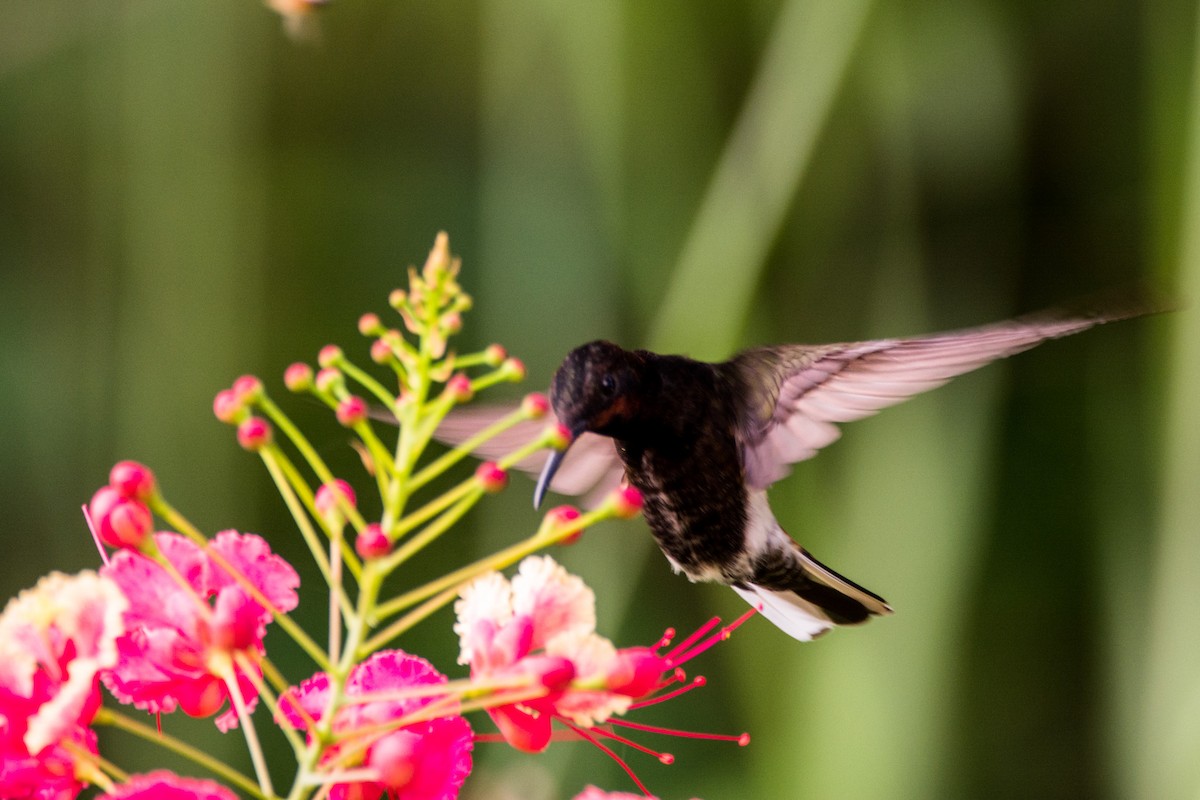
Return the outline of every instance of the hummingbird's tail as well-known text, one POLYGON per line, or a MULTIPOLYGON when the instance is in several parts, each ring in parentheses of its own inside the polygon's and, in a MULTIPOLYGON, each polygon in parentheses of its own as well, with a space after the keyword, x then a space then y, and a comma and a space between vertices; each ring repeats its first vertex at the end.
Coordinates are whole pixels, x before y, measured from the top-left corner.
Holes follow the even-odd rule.
POLYGON ((889 614, 893 611, 882 598, 827 567, 794 542, 789 542, 795 549, 793 558, 771 560, 771 568, 760 570, 751 581, 733 585, 735 591, 780 629, 799 640, 808 641, 837 625, 862 624, 872 616, 889 614))

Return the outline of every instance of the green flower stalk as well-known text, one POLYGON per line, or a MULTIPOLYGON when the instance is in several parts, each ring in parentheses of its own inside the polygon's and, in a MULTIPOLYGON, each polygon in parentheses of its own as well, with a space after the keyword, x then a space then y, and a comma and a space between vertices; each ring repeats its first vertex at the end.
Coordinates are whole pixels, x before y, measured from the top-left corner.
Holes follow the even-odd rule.
POLYGON ((496 740, 535 754, 563 736, 588 741, 618 761, 648 796, 632 769, 600 740, 624 742, 669 764, 673 757, 632 742, 616 730, 697 736, 746 743, 748 737, 685 733, 627 723, 621 715, 702 686, 703 678, 688 680, 680 665, 722 640, 754 612, 721 629, 716 619, 668 652, 672 631, 652 647, 618 649, 594 631, 594 597, 583 581, 538 552, 552 545, 570 543, 597 521, 637 516, 642 498, 632 487, 621 488, 588 512, 565 505, 545 513, 527 536, 475 562, 450 566, 443 576, 388 597, 384 583, 482 501, 508 487, 510 471, 538 452, 567 447, 570 436, 549 414, 546 397, 535 392, 507 413, 498 413, 436 459, 425 455, 445 419, 496 385, 523 380, 526 368, 499 345, 460 355, 451 345, 473 303, 458 282, 460 266, 441 233, 421 269, 410 268, 407 287, 388 296, 400 325, 391 329, 373 312, 358 319, 372 362, 390 376, 384 381, 333 344, 321 349, 314 366, 293 363, 283 374, 287 390, 317 398, 352 435, 365 471, 358 481, 336 475, 259 378, 244 375, 214 397, 214 414, 235 429, 238 444, 262 460, 328 588, 328 640, 320 644, 289 615, 298 603, 299 576, 260 536, 229 531, 207 536, 170 503, 149 469, 135 462, 120 462, 84 510, 106 564, 99 573, 66 580, 106 589, 54 590, 56 595, 94 599, 45 612, 51 590, 11 603, 0 623, 0 652, 19 653, 21 641, 49 641, 62 649, 24 658, 0 682, 18 707, 1 709, 24 750, 0 753, 0 796, 19 794, 38 781, 70 797, 90 783, 126 797, 170 788, 183 797, 234 797, 228 788, 163 772, 130 777, 98 751, 92 725, 107 725, 163 746, 254 798, 455 798, 470 774, 475 742, 496 740), (64 676, 96 676, 115 700, 161 716, 180 708, 192 716, 213 717, 221 730, 241 729, 247 745, 253 777, 108 706, 101 710, 98 685, 74 687, 64 676), (397 648, 409 630, 453 602, 461 657, 471 674, 452 680, 423 658, 397 648), (284 793, 273 786, 258 738, 273 728, 288 740, 297 761, 291 785, 284 793), (264 638, 273 622, 311 658, 315 671, 299 680, 269 658, 264 638), (529 435, 454 484, 434 490, 449 470, 502 435, 522 431, 529 435), (367 518, 357 500, 365 486, 379 495, 379 519, 367 518), (499 733, 475 733, 466 714, 489 715, 499 733), (500 572, 520 562, 512 582, 500 572), (172 530, 154 534, 155 517, 172 530))

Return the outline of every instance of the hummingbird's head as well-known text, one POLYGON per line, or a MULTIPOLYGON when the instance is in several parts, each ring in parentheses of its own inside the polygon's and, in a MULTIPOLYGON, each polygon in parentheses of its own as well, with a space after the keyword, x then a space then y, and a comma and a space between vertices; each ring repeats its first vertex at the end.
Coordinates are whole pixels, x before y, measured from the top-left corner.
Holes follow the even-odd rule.
MULTIPOLYGON (((552 408, 560 423, 571 433, 572 441, 588 431, 610 436, 618 435, 622 427, 633 419, 637 406, 637 390, 640 384, 640 358, 608 341, 594 341, 572 350, 557 370, 551 383, 550 396, 552 408)), ((535 490, 534 505, 539 507, 552 478, 566 454, 564 450, 552 453, 543 470, 535 490)))
POLYGON ((639 383, 637 356, 608 341, 595 341, 576 348, 569 353, 553 377, 550 394, 552 407, 560 422, 576 437, 586 431, 609 435, 613 435, 623 424, 631 420, 635 410, 635 392, 639 383))

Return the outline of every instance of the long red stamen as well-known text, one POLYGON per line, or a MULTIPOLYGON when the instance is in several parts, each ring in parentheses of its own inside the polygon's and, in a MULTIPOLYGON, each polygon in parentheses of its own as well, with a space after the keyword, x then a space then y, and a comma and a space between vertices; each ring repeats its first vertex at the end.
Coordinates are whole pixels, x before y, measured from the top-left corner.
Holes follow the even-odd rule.
POLYGON ((565 724, 577 733, 580 737, 594 745, 616 762, 626 773, 647 798, 653 796, 627 763, 610 748, 599 741, 593 736, 579 727, 568 722, 564 721, 565 724))
POLYGON ((590 729, 594 735, 605 737, 654 757, 662 763, 666 765, 670 765, 674 763, 674 756, 666 752, 660 752, 620 735, 610 730, 598 726, 590 729))
POLYGON ((645 732, 686 738, 734 742, 743 747, 748 745, 750 741, 750 736, 747 732, 739 735, 729 735, 679 730, 631 722, 627 720, 613 718, 607 721, 611 724, 645 732))
POLYGON ((644 700, 631 704, 629 708, 632 710, 652 705, 672 699, 692 690, 704 686, 706 683, 704 676, 697 676, 688 684, 666 693, 649 697, 644 700))
MULTIPOLYGON (((739 627, 758 612, 758 608, 752 608, 731 623, 724 627, 704 641, 688 650, 681 655, 676 655, 682 646, 676 647, 668 657, 674 664, 681 664, 699 655, 719 643, 729 638, 734 630, 739 627)), ((700 630, 705 631, 712 628, 711 623, 700 630)), ((695 635, 689 638, 689 642, 694 639, 695 635)), ((715 620, 719 622, 719 618, 715 620)))
POLYGON ((686 660, 678 657, 678 655, 704 636, 713 628, 720 624, 720 617, 714 616, 694 632, 679 643, 663 657, 672 664, 679 664, 686 660))

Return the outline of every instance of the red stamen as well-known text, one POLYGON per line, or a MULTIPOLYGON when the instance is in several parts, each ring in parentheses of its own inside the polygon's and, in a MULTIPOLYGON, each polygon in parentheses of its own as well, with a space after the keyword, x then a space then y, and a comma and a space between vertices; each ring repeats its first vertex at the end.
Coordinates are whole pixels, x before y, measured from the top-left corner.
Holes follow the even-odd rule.
MULTIPOLYGON (((681 664, 699 655, 719 643, 729 638, 735 630, 758 612, 756 607, 751 609, 701 643, 696 645, 681 655, 676 655, 683 645, 676 647, 668 657, 674 663, 681 664)), ((711 620, 710 624, 701 629, 711 628, 711 620)), ((719 622, 719 618, 714 620, 719 622)))
POLYGON ((684 738, 734 742, 741 746, 749 745, 750 739, 748 732, 737 735, 730 735, 688 731, 667 728, 636 723, 621 719, 612 718, 607 722, 611 724, 645 732, 684 738))
POLYGON ((720 624, 720 617, 713 617, 707 622, 678 644, 669 652, 663 657, 673 665, 683 663, 686 659, 676 657, 693 644, 704 636, 713 628, 720 624))
POLYGON ((653 646, 652 650, 656 652, 659 650, 668 646, 674 638, 676 634, 676 630, 670 627, 665 630, 663 635, 657 643, 653 646))
POLYGON ((633 781, 646 797, 654 797, 625 761, 615 753, 612 749, 608 747, 584 730, 568 722, 563 722, 580 736, 580 737, 594 745, 611 758, 620 766, 633 781))
POLYGON ((703 687, 706 683, 704 676, 697 676, 693 681, 686 685, 669 692, 660 695, 652 696, 644 700, 634 703, 630 705, 630 710, 636 709, 652 705, 672 699, 697 688, 703 687))
POLYGON ((665 765, 670 765, 674 763, 674 756, 669 753, 656 751, 646 746, 625 737, 619 735, 610 730, 598 726, 590 729, 593 734, 614 740, 619 743, 630 747, 648 755, 652 756, 665 765))

